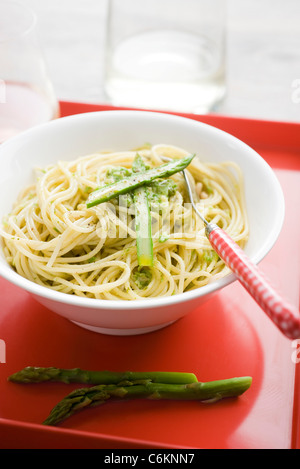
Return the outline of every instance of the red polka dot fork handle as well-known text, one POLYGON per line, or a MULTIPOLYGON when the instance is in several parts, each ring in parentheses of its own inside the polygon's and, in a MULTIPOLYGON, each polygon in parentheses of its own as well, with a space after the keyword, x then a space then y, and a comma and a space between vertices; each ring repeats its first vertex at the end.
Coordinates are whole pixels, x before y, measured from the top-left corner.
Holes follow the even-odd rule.
POLYGON ((240 282, 283 334, 290 339, 300 339, 300 316, 298 310, 283 299, 272 287, 259 269, 248 257, 244 252, 230 236, 215 224, 207 224, 206 229, 206 234, 212 246, 221 258, 232 271, 240 282))

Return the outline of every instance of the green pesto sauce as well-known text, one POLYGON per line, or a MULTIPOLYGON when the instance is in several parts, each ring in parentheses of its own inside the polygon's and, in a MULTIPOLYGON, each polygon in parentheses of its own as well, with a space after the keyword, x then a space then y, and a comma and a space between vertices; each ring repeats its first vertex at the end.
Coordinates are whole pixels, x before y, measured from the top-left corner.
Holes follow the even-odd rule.
POLYGON ((214 251, 208 250, 204 250, 202 257, 203 259, 206 263, 211 263, 209 262, 216 261, 216 263, 219 259, 219 258, 218 254, 214 251))
MULTIPOLYGON (((175 182, 169 178, 164 179, 157 179, 147 186, 148 198, 150 205, 157 205, 165 203, 167 199, 174 195, 177 187, 175 182)), ((110 168, 107 172, 105 178, 105 185, 115 183, 120 181, 134 174, 132 170, 124 167, 118 167, 114 168, 110 168)), ((133 198, 130 192, 122 195, 122 205, 129 207, 133 202, 133 198)))
POLYGON ((124 178, 132 175, 132 171, 124 167, 115 167, 117 168, 112 168, 107 171, 105 181, 106 184, 110 184, 121 181, 124 178))
POLYGON ((159 243, 163 243, 167 241, 169 238, 170 237, 166 234, 162 234, 161 236, 160 234, 159 240, 158 238, 159 243))
POLYGON ((134 268, 132 275, 133 280, 139 289, 145 289, 150 283, 152 279, 152 273, 150 268, 146 267, 139 267, 135 269, 134 268))

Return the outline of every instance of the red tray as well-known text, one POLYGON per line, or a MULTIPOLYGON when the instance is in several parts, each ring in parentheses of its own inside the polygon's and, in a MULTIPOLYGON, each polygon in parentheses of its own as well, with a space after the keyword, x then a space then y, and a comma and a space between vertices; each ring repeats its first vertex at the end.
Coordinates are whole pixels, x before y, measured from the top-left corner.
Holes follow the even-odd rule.
MULTIPOLYGON (((299 417, 300 401, 300 381, 299 377, 300 343, 290 341, 282 336, 238 282, 227 287, 205 304, 171 326, 147 335, 128 337, 117 337, 101 335, 83 329, 45 309, 29 295, 0 278, 1 299, 0 328, 0 385, 1 389, 0 412, 0 448, 85 448, 124 449, 128 448, 231 449, 300 449, 299 417), (123 370, 175 370, 194 372, 199 380, 206 381, 245 375, 253 376, 253 386, 239 399, 228 399, 212 405, 206 405, 195 402, 151 401, 114 402, 73 416, 58 427, 47 427, 40 425, 53 406, 72 389, 79 386, 62 384, 18 385, 7 381, 8 375, 28 365, 73 368, 123 370)), ((216 115, 202 116, 186 116, 201 121, 226 131, 241 139, 258 151, 274 169, 282 185, 286 201, 286 216, 283 229, 275 246, 260 265, 272 282, 286 298, 295 304, 299 304, 300 254, 300 218, 295 210, 300 200, 300 125, 296 124, 230 118, 216 115)), ((113 108, 106 106, 61 102, 61 111, 63 116, 72 114, 113 108)))

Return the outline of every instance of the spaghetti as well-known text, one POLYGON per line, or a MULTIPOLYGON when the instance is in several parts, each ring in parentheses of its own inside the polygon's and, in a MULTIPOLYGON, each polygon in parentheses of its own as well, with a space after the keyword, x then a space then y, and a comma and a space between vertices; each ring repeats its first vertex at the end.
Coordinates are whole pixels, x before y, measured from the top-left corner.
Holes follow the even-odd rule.
MULTIPOLYGON (((115 170, 121 178, 123 173, 130 170, 137 151, 148 166, 155 167, 164 163, 162 157, 181 158, 189 154, 185 150, 169 145, 158 144, 131 151, 94 153, 68 162, 61 161, 44 169, 37 169, 36 182, 22 191, 11 212, 4 220, 0 231, 3 241, 4 254, 9 264, 22 276, 45 287, 61 292, 97 299, 114 300, 133 300, 174 295, 203 286, 216 279, 228 274, 229 270, 213 250, 205 234, 205 227, 193 210, 188 198, 183 175, 179 172, 171 177, 174 189, 171 194, 151 198, 152 231, 154 263, 153 267, 141 268, 138 264, 134 223, 134 211, 129 194, 87 209, 86 203, 89 193, 109 182, 115 170)), ((199 209, 208 221, 220 225, 242 248, 247 242, 249 231, 244 197, 243 178, 240 168, 232 162, 217 164, 201 162, 199 158, 195 158, 186 170, 199 209)))

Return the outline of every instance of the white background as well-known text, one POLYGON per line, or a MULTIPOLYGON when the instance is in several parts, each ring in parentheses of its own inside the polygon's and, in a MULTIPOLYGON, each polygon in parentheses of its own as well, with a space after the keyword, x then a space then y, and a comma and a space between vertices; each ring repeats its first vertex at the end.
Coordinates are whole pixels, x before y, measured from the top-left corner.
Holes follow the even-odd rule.
MULTIPOLYGON (((228 0, 227 69, 227 82, 228 90, 226 99, 218 110, 219 113, 232 116, 300 122, 300 0, 228 0)), ((103 87, 103 62, 105 46, 106 0, 20 0, 25 4, 32 7, 38 15, 38 34, 58 99, 88 102, 101 104, 106 102, 103 87)))

